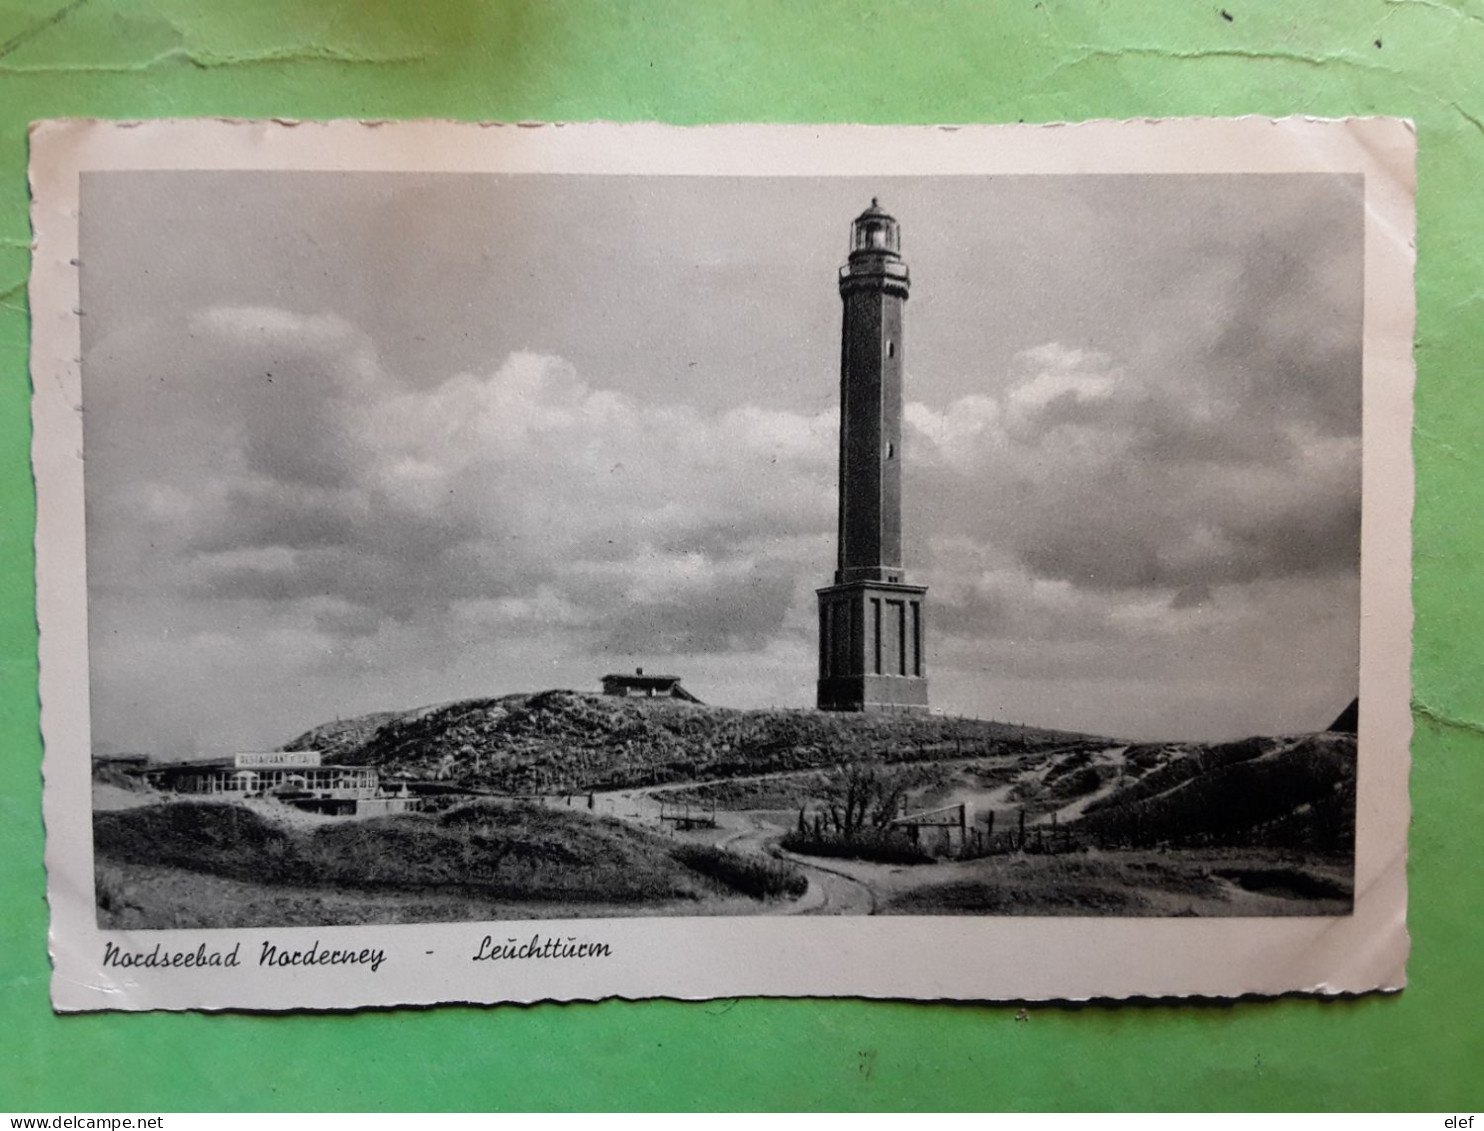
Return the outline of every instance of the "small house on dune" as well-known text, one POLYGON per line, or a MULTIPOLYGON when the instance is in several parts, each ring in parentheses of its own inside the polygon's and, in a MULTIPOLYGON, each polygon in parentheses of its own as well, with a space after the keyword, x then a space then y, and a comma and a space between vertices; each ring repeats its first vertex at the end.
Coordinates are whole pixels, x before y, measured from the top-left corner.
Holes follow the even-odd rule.
POLYGON ((642 667, 631 674, 609 674, 602 677, 603 694, 610 696, 652 698, 670 698, 698 704, 702 701, 681 686, 681 677, 674 675, 646 675, 642 667))

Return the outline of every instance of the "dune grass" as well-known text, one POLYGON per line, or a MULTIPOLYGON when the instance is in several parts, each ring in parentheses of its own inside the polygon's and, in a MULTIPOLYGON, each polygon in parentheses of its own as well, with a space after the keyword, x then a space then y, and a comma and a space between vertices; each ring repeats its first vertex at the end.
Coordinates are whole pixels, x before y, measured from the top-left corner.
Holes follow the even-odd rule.
POLYGON ((266 885, 416 891, 463 891, 500 899, 570 903, 639 904, 712 898, 718 891, 760 897, 801 893, 801 887, 767 861, 752 862, 719 849, 680 853, 669 841, 609 818, 530 805, 477 802, 438 815, 406 814, 299 829, 281 826, 242 806, 215 803, 171 804, 94 815, 95 843, 100 857, 125 864, 169 867, 266 885))
POLYGON ((682 844, 672 850, 672 856, 694 870, 715 879, 727 887, 757 899, 788 897, 797 898, 807 891, 808 881, 800 870, 784 861, 745 855, 712 845, 682 844))

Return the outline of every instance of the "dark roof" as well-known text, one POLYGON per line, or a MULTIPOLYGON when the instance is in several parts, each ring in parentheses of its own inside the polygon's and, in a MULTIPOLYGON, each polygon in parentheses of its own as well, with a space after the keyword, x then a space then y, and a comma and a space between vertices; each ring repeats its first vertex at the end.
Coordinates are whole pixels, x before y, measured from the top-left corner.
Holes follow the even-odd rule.
POLYGON ((1330 725, 1327 729, 1332 732, 1356 734, 1358 730, 1358 696, 1330 725))
POLYGON ((676 683, 680 681, 681 677, 674 675, 661 675, 622 673, 615 673, 602 676, 603 683, 613 682, 643 686, 676 683))

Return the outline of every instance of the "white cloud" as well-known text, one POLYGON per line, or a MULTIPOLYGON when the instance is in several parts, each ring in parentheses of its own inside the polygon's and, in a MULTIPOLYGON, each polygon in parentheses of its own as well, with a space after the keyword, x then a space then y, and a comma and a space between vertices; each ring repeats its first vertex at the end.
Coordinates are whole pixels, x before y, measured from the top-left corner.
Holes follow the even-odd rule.
POLYGON ((1005 397, 1011 416, 1019 423, 1032 424, 1040 413, 1055 401, 1066 399, 1079 404, 1107 401, 1119 386, 1120 374, 1112 369, 1106 354, 1066 347, 1059 343, 1048 343, 1024 351, 1015 359, 1021 371, 1011 378, 1005 397))
MULTIPOLYGON (((384 368, 370 337, 336 316, 218 307, 196 318, 175 359, 191 393, 151 407, 172 427, 214 437, 183 457, 129 452, 135 474, 90 480, 100 566, 93 575, 96 635, 141 640, 165 620, 183 631, 147 652, 175 657, 146 679, 120 667, 101 703, 158 696, 158 673, 203 664, 234 680, 359 687, 428 685, 430 698, 450 697, 483 672, 521 685, 601 666, 599 657, 658 663, 671 656, 718 680, 728 664, 752 673, 752 696, 773 702, 812 679, 813 585, 827 583, 833 567, 836 424, 833 406, 811 413, 746 405, 709 409, 624 395, 558 357, 516 351, 486 373, 462 373, 418 387, 384 368)), ((985 379, 946 406, 906 405, 909 572, 930 584, 936 666, 949 695, 963 695, 971 674, 1006 665, 1043 679, 1093 678, 1126 652, 1172 681, 1182 674, 1149 649, 1191 650, 1217 630, 1247 640, 1270 607, 1241 597, 1245 587, 1330 572, 1351 573, 1359 441, 1280 418, 1256 423, 1213 418, 1210 400, 1097 352, 1052 343, 1021 353, 1004 379, 985 379)))

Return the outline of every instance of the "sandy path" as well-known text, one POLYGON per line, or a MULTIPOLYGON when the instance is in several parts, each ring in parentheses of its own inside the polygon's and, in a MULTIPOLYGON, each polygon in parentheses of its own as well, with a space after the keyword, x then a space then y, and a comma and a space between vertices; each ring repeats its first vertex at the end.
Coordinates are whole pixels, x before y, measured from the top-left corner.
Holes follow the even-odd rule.
POLYGON ((783 850, 773 843, 786 832, 783 828, 763 818, 755 811, 730 811, 717 813, 718 825, 727 830, 718 844, 737 852, 786 860, 797 866, 805 875, 810 885, 806 893, 787 907, 783 913, 793 915, 875 914, 877 897, 868 884, 811 859, 783 850))
MULTIPOLYGON (((760 810, 718 810, 715 815, 718 828, 723 831, 717 845, 749 855, 789 860, 804 873, 809 884, 807 892, 780 912, 791 915, 812 915, 875 914, 878 896, 869 884, 834 867, 777 848, 776 841, 788 830, 768 819, 760 810)), ((661 817, 661 795, 705 783, 688 782, 644 788, 617 790, 592 794, 591 811, 652 829, 664 826, 661 817)), ((573 808, 587 808, 587 797, 583 795, 573 798, 573 808)), ((750 780, 761 780, 786 774, 767 774, 750 780)))

